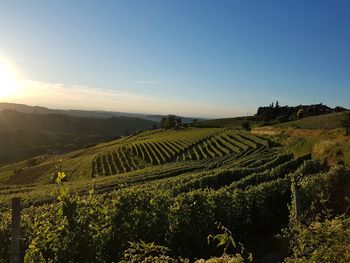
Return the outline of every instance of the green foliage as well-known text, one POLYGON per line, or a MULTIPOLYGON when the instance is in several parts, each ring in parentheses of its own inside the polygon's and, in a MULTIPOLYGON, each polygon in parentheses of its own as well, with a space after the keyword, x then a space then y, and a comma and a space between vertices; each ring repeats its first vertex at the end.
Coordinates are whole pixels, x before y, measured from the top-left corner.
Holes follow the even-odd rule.
MULTIPOLYGON (((271 147, 267 140, 246 133, 221 129, 190 129, 178 131, 149 131, 92 149, 72 154, 72 159, 63 159, 56 168, 55 185, 0 186, 1 221, 5 223, 0 225, 0 241, 7 245, 10 228, 8 202, 12 196, 21 196, 23 200, 23 246, 26 250, 26 262, 117 262, 122 259, 126 262, 193 262, 199 258, 198 262, 250 262, 249 256, 240 244, 235 242, 236 238, 244 243, 250 251, 270 249, 265 243, 289 223, 288 205, 292 205, 291 178, 297 178, 301 199, 302 223, 327 218, 329 209, 335 209, 332 205, 337 204, 333 189, 341 184, 344 176, 341 169, 322 170, 321 164, 310 160, 310 155, 295 158, 278 147, 271 147), (117 169, 139 164, 144 149, 152 160, 167 160, 166 164, 151 165, 115 176, 99 176, 93 180, 73 181, 70 171, 87 165, 82 161, 89 155, 101 154, 94 160, 98 171, 117 169), (178 153, 185 157, 178 161, 166 159, 173 157, 178 153), (228 228, 216 229, 219 221, 228 228), (109 153, 113 148, 118 154, 113 155, 114 161, 109 153), (318 216, 325 207, 327 212, 324 216, 318 216), (202 158, 201 151, 205 152, 208 158, 202 158), (53 198, 49 194, 53 192, 57 195, 53 198), (213 242, 208 243, 208 235, 213 242), (210 157, 209 150, 214 156, 210 157)), ((7 261, 7 251, 0 246, 0 260, 7 261)))
POLYGON ((8 253, 8 250, 10 243, 11 232, 10 227, 10 220, 11 220, 9 211, 5 212, 6 211, 1 211, 0 216, 0 223, 1 221, 0 228, 0 263, 6 262, 5 257, 8 253))
POLYGON ((179 263, 187 263, 191 262, 198 263, 238 263, 251 262, 253 261, 253 257, 251 253, 246 253, 243 244, 239 243, 240 248, 240 252, 238 252, 234 255, 226 253, 230 244, 236 249, 236 243, 233 238, 231 232, 226 228, 221 226, 220 229, 224 230, 224 233, 215 236, 209 235, 208 238, 208 243, 210 240, 219 241, 217 247, 224 246, 224 250, 221 257, 213 257, 207 260, 201 259, 193 261, 187 258, 176 257, 174 256, 169 256, 170 249, 166 247, 157 245, 154 242, 150 243, 145 243, 144 241, 136 242, 129 242, 129 247, 124 252, 122 259, 120 263, 179 263), (246 256, 246 260, 244 259, 246 256))
POLYGON ((180 128, 181 126, 181 118, 177 116, 173 115, 169 115, 166 117, 162 118, 162 119, 160 123, 160 128, 165 129, 173 129, 180 128))
MULTIPOLYGON (((230 247, 232 247, 235 249, 239 249, 240 253, 235 253, 235 258, 240 262, 244 262, 243 258, 244 252, 245 254, 245 249, 242 243, 238 243, 239 247, 240 248, 238 248, 236 243, 234 239, 233 240, 232 232, 227 228, 219 224, 218 229, 225 231, 223 233, 215 235, 216 236, 210 235, 208 237, 208 244, 212 239, 213 241, 217 240, 218 242, 217 247, 223 246, 224 247, 223 254, 220 258, 225 258, 228 254, 227 252, 230 247)), ((248 253, 247 258, 248 263, 253 261, 253 257, 251 253, 248 253)))
POLYGON ((349 237, 350 229, 349 219, 346 215, 337 216, 344 212, 344 207, 349 207, 348 199, 343 196, 339 195, 338 189, 340 190, 342 185, 346 188, 348 184, 348 176, 342 167, 334 167, 329 171, 320 173, 319 169, 315 169, 316 165, 309 162, 302 167, 293 175, 292 190, 292 200, 290 211, 290 221, 289 228, 284 230, 284 235, 290 243, 291 256, 285 259, 285 262, 348 262, 350 257, 349 237), (296 201, 297 190, 299 197, 299 202, 296 201), (299 209, 299 215, 295 212, 299 209))
POLYGON ((32 224, 29 238, 30 242, 25 257, 25 262, 102 262, 103 253, 103 249, 108 238, 108 234, 111 228, 110 223, 110 212, 104 200, 97 196, 91 190, 86 198, 69 194, 63 185, 61 185, 61 181, 64 177, 64 173, 61 173, 56 180, 59 194, 57 197, 58 202, 51 205, 39 207, 35 216, 32 224))
MULTIPOLYGON (((142 241, 138 243, 129 242, 130 245, 129 248, 124 251, 123 259, 119 263, 176 263, 180 262, 180 261, 171 257, 167 255, 169 251, 167 247, 156 245, 153 243, 146 243, 142 241)), ((187 261, 181 261, 184 262, 189 262, 187 261)))
POLYGON ((291 248, 292 252, 292 256, 284 261, 287 262, 321 262, 341 262, 345 263, 350 261, 350 218, 346 216, 342 216, 332 219, 327 219, 324 221, 315 221, 308 225, 303 225, 295 226, 293 229, 295 239, 291 248))
MULTIPOLYGON (((197 190, 182 194, 173 198, 170 191, 147 189, 125 189, 106 195, 97 195, 91 190, 88 196, 75 196, 65 190, 59 189, 56 203, 28 210, 33 216, 32 224, 28 226, 27 233, 28 249, 26 255, 26 262, 52 261, 57 262, 109 262, 122 257, 124 250, 128 248, 129 241, 145 240, 145 242, 154 242, 167 245, 175 254, 193 257, 204 256, 208 257, 217 250, 207 245, 207 236, 215 231, 217 221, 221 219, 236 229, 237 234, 241 235, 249 230, 253 232, 263 224, 267 227, 278 222, 274 218, 282 212, 276 209, 283 198, 281 187, 287 189, 282 180, 274 183, 252 188, 246 191, 237 192, 197 190), (269 206, 269 212, 263 210, 269 206), (265 222, 270 222, 267 226, 265 222)), ((61 180, 65 176, 61 173, 57 180, 57 184, 60 189, 65 187, 61 180)))

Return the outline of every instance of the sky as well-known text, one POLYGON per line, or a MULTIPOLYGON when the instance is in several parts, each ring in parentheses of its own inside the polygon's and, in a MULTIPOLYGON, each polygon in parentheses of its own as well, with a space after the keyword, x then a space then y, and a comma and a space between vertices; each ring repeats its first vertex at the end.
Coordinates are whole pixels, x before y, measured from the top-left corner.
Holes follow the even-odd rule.
POLYGON ((258 106, 267 105, 277 100, 283 105, 322 103, 332 106, 342 105, 350 108, 350 1, 305 1, 171 0, 118 0, 112 1, 16 0, 6 1, 0 0, 0 101, 6 101, 58 108, 85 109, 168 114, 202 117, 229 117, 255 114, 258 106))

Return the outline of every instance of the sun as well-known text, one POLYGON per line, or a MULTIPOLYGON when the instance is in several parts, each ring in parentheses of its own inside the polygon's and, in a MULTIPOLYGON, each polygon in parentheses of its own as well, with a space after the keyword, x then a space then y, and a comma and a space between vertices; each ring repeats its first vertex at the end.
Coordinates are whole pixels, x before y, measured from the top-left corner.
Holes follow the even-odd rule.
POLYGON ((13 98, 20 94, 22 88, 20 79, 14 67, 8 62, 0 57, 0 100, 9 99, 13 98))

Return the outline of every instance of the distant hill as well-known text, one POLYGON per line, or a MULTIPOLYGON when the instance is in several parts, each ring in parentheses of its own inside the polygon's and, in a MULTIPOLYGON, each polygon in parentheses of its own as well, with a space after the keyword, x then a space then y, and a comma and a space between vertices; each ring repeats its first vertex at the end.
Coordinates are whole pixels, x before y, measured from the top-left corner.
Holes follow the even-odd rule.
MULTIPOLYGON (((160 122, 165 115, 157 115, 138 113, 115 112, 113 111, 99 111, 77 110, 72 110, 50 109, 45 107, 37 106, 31 106, 22 104, 10 103, 0 103, 0 111, 5 109, 9 110, 13 110, 24 113, 47 114, 63 114, 78 117, 107 119, 113 117, 125 117, 138 118, 156 122, 160 122)), ((196 118, 189 117, 181 117, 182 123, 190 123, 196 118)))
POLYGON ((84 118, 61 114, 44 114, 45 108, 37 107, 38 111, 43 112, 40 114, 18 112, 13 110, 6 110, 0 111, 0 163, 8 162, 16 160, 19 160, 43 153, 54 152, 64 152, 88 146, 114 138, 133 133, 139 130, 151 129, 156 126, 155 122, 150 121, 137 118, 125 117, 112 117, 107 119, 97 118, 84 118))

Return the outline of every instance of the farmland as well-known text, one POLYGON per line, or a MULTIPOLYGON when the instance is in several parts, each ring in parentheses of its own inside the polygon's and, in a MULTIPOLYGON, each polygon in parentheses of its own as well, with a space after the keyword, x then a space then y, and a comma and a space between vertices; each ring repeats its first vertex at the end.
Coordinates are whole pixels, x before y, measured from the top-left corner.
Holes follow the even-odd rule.
MULTIPOLYGON (((22 245, 28 259, 34 262, 49 261, 65 262, 69 259, 75 262, 110 262, 123 259, 130 242, 153 242, 171 249, 173 257, 181 256, 191 259, 220 255, 220 250, 207 242, 207 237, 218 232, 217 224, 230 228, 235 239, 239 240, 259 260, 270 254, 281 260, 287 253, 276 243, 275 235, 290 224, 294 209, 289 210, 288 206, 293 207, 293 181, 298 177, 300 192, 305 196, 302 201, 303 220, 310 220, 310 213, 322 212, 317 189, 330 198, 337 198, 331 189, 344 181, 344 170, 339 167, 327 168, 308 154, 296 156, 285 148, 269 139, 253 135, 246 131, 224 128, 189 128, 177 130, 157 130, 147 131, 63 155, 40 157, 35 165, 29 166, 27 162, 14 163, 0 167, 1 186, 0 191, 1 213, 0 241, 6 248, 9 243, 10 213, 10 199, 16 196, 22 199, 22 226, 24 235, 22 245), (65 176, 57 178, 58 172, 64 172, 65 176), (311 185, 308 180, 315 180, 311 185)), ((0 262, 7 259, 7 249, 1 249, 0 262)), ((339 206, 345 205, 340 201, 339 206)))

